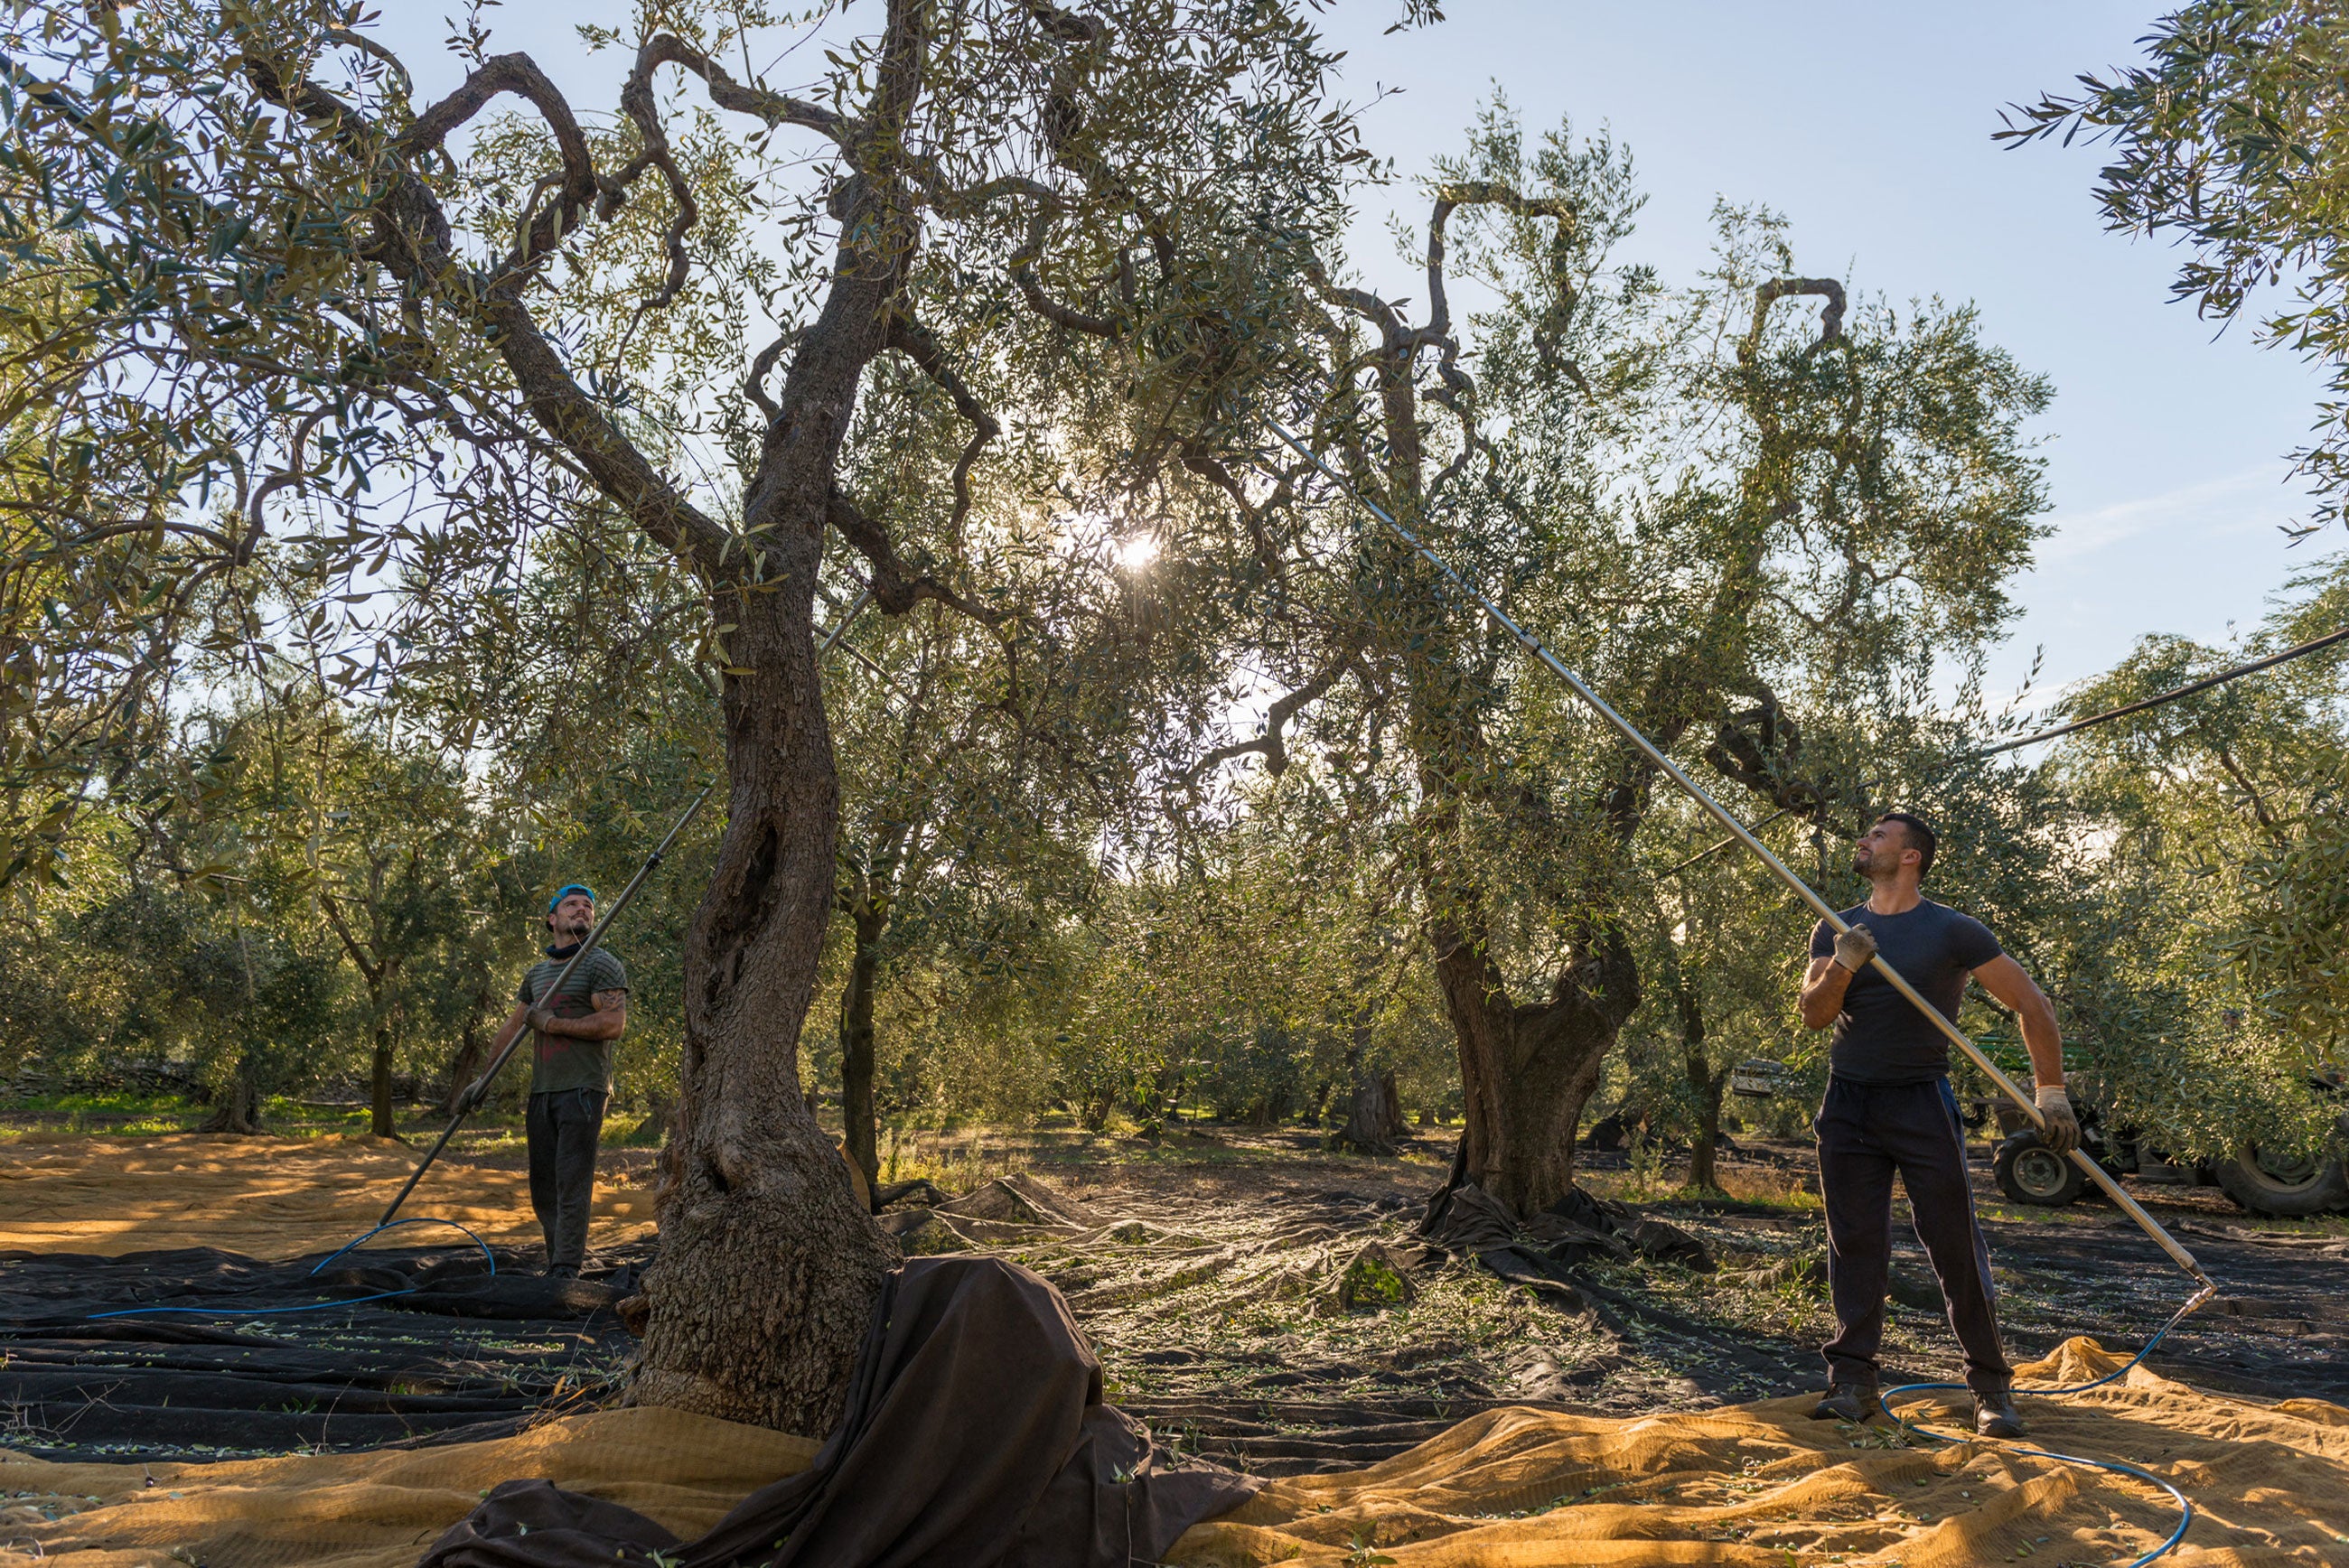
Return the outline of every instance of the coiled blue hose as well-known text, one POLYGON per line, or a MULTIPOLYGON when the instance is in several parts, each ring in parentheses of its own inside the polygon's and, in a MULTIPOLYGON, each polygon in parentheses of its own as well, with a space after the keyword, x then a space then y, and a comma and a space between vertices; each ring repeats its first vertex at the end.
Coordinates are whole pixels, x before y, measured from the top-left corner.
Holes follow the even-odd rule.
MULTIPOLYGON (((2195 1516, 2192 1503, 2178 1486, 2144 1468, 2120 1460, 2096 1459, 2044 1449, 2001 1445, 2002 1450, 2130 1476, 2150 1483, 2168 1492, 2181 1512, 2176 1528, 2158 1547, 2131 1561, 2125 1568, 2142 1568, 2172 1552, 2181 1543, 2195 1516)), ((2043 1398, 2077 1395, 2119 1380, 2143 1362, 2178 1324, 2204 1303, 2209 1293, 2204 1290, 2182 1305, 2130 1360, 2113 1372, 2086 1383, 2064 1387, 2018 1389, 2043 1398)), ((1966 1384, 1930 1382, 1903 1385, 1883 1391, 1886 1410, 1903 1429, 1919 1438, 1942 1442, 1970 1440, 1930 1430, 1890 1410, 1893 1397, 1911 1392, 1967 1391, 1966 1384)))
MULTIPOLYGON (((167 1315, 253 1316, 329 1309, 413 1295, 421 1287, 412 1286, 404 1289, 295 1305, 264 1308, 141 1306, 89 1315, 84 1322, 135 1315, 167 1315)), ((460 1231, 481 1249, 492 1277, 496 1274, 494 1254, 489 1244, 474 1232, 456 1222, 439 1217, 419 1216, 380 1224, 349 1242, 314 1266, 309 1274, 314 1277, 350 1252, 385 1232, 410 1225, 441 1225, 460 1231)))

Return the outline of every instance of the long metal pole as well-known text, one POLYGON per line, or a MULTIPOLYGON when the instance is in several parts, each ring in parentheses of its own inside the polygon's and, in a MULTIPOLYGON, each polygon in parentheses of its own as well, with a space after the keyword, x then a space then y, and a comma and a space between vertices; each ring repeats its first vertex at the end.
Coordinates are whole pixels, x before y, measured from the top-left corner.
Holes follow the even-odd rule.
MULTIPOLYGON (((1533 635, 1388 512, 1361 494, 1297 436, 1268 416, 1264 423, 1279 438, 1398 537, 1514 636, 1523 648, 1547 665, 1580 699, 1677 784, 1838 934, 1850 928, 1826 901, 1685 771, 1533 635)), ((1877 972, 1952 1042, 2044 1131, 2045 1121, 2031 1098, 1879 954, 1871 961, 1877 972)), ((2085 1151, 2075 1148, 2071 1156, 2075 1164, 2203 1289, 2197 1305, 2218 1288, 2197 1261, 2085 1151)))
MULTIPOLYGON (((659 844, 599 919, 543 994, 555 996, 574 969, 595 949, 607 931, 656 869, 716 788, 714 782, 705 787, 693 799, 659 844)), ((460 1100, 460 1107, 384 1212, 378 1228, 388 1225, 441 1153, 454 1133, 486 1095, 487 1088, 514 1053, 527 1029, 517 1029, 460 1100)))
POLYGON ((2344 628, 2267 656, 2237 665, 2204 678, 2142 700, 1994 745, 1970 754, 1959 760, 1983 758, 2059 738, 2172 702, 2349 640, 2349 628, 2344 628))
POLYGON ((829 652, 838 643, 872 596, 873 591, 869 584, 863 587, 832 630, 823 636, 817 648, 818 658, 829 652))
MULTIPOLYGON (((2154 696, 1950 758, 1929 778, 1948 768, 2064 737, 2106 722, 2162 706, 2349 640, 2349 628, 2344 628, 2255 661, 2248 662, 2154 696)), ((1713 843, 1662 873, 1672 876, 1738 841, 1733 836, 1713 843)), ((1756 830, 1777 820, 1798 808, 1786 808, 1750 825, 1756 830)))

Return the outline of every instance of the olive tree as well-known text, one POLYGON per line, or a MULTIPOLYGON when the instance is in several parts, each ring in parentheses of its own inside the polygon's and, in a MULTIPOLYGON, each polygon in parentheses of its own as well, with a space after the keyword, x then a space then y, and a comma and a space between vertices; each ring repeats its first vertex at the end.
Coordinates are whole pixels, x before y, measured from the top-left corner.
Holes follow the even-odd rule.
MULTIPOLYGON (((801 1097, 796 1049, 835 892, 837 787, 812 631, 821 578, 852 569, 888 614, 936 602, 990 628, 1008 651, 1052 635, 974 580, 969 477, 995 451, 1114 511, 1152 483, 1219 474, 1251 382, 1292 335, 1305 257, 1324 242, 1355 145, 1350 119, 1320 88, 1330 58, 1293 6, 1232 0, 1118 0, 1081 14, 1039 0, 892 0, 868 12, 825 5, 798 33, 758 0, 707 7, 646 0, 632 28, 604 35, 618 115, 585 117, 527 53, 497 52, 475 16, 456 30, 463 79, 430 102, 350 0, 171 0, 131 9, 16 1, 7 13, 10 264, 73 303, 45 346, 72 424, 118 441, 181 505, 136 521, 192 569, 230 578, 264 540, 308 553, 327 593, 228 616, 235 639, 339 638, 349 688, 363 692, 419 656, 382 592, 398 583, 414 603, 511 585, 533 538, 591 497, 685 575, 723 714, 727 828, 684 954, 684 1043, 675 1170, 634 1398, 813 1433, 832 1426, 893 1247, 859 1207, 801 1097), (868 482, 895 455, 852 443, 863 403, 878 397, 960 432, 944 483, 915 499, 868 482), (747 67, 813 32, 814 85, 789 92, 747 67), (97 368, 70 373, 88 343, 108 346, 97 368)), ((57 540, 67 553, 115 523, 96 518, 57 540)))
MULTIPOLYGON (((1856 812, 1858 778, 1805 754, 1798 712, 1868 699, 1895 672, 1983 636, 2009 614, 2003 583, 2026 558, 2044 495, 2021 424, 2045 404, 2045 386, 1982 339, 1971 311, 1929 301, 1900 310, 1797 272, 1783 224, 1766 213, 1723 209, 1715 262, 1692 287, 1666 289, 1654 269, 1621 259, 1640 201, 1623 150, 1563 131, 1534 141, 1495 110, 1427 184, 1421 297, 1400 302, 1325 274, 1315 281, 1327 313, 1322 355, 1298 371, 1295 417, 1360 494, 1399 519, 1547 639, 1648 736, 1725 780, 1736 797, 1818 815, 1856 812), (1465 277, 1488 305, 1455 312, 1451 294, 1465 277)), ((1273 755, 1285 727, 1330 708, 1330 744, 1357 757, 1406 759, 1392 809, 1409 824, 1422 913, 1460 1054, 1467 1176, 1518 1207, 1547 1206, 1571 1186, 1575 1125, 1609 1048, 1643 995, 1628 919, 1644 895, 1629 878, 1659 778, 1644 756, 1603 729, 1416 556, 1294 463, 1278 488, 1330 501, 1325 571, 1277 607, 1279 695, 1253 748, 1273 755)))
POLYGON ((2321 519, 2340 517, 2339 493, 2349 469, 2349 229, 2340 195, 2349 173, 2349 124, 2336 86, 2349 69, 2349 35, 2332 8, 2311 0, 2193 0, 2154 19, 2140 38, 2141 63, 2080 75, 2075 89, 2013 107, 1998 139, 2013 147, 2059 136, 2108 149, 2093 192, 2111 230, 2170 240, 2185 251, 2173 282, 2173 297, 2223 323, 2248 317, 2261 342, 2295 350, 2324 369, 2333 398, 2321 408, 2315 438, 2297 455, 2321 500, 2321 519))
MULTIPOLYGON (((2349 767, 2339 686, 2342 660, 2330 649, 2263 674, 2115 720, 2065 740, 2050 768, 2095 828, 2099 851, 2089 861, 2097 914, 2116 930, 2095 932, 2082 968, 2103 983, 2090 1047, 2115 1100, 2182 1152, 2230 1156, 2248 1140, 2274 1151, 2311 1148, 2333 1120, 2333 1110, 2305 1092, 2311 1079, 2339 1078, 2349 1033, 2349 998, 2337 963, 2344 921, 2342 869, 2349 855, 2340 804, 2349 767)), ((2068 696, 2073 711, 2095 712, 2172 689, 2240 655, 2174 637, 2147 637, 2123 664, 2068 696)), ((2248 639, 2252 651, 2273 651, 2336 626, 2347 593, 2338 562, 2316 573, 2248 639)))

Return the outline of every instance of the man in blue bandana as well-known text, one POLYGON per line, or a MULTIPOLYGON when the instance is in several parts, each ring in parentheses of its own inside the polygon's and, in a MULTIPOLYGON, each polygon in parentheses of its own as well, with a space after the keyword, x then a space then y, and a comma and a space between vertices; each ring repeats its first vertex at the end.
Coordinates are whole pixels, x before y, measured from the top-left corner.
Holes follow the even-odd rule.
POLYGON ((499 1050, 522 1027, 534 1031, 533 1069, 526 1119, 531 1198, 546 1242, 548 1275, 575 1278, 585 1257, 601 1125, 612 1088, 616 1042, 625 1031, 627 982, 624 965, 610 950, 598 944, 555 992, 548 993, 595 923, 595 892, 581 884, 567 884, 550 899, 546 922, 553 942, 521 983, 514 1008, 492 1047, 499 1050))

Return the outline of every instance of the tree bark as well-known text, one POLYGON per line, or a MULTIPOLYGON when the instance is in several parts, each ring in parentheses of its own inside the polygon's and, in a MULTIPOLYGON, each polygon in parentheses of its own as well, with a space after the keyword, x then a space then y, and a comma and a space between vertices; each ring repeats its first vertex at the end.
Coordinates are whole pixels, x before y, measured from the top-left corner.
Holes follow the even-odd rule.
POLYGON ((1588 938, 1543 1004, 1514 1004, 1496 966, 1454 926, 1441 923, 1434 927, 1437 978, 1457 1040, 1467 1112, 1464 1150, 1465 1177, 1523 1213, 1537 1212, 1560 1200, 1572 1189, 1576 1133, 1582 1109, 1599 1083, 1604 1058, 1640 998, 1635 958, 1619 934, 1608 930, 1588 938))
MULTIPOLYGON (((836 499, 840 456, 866 366, 884 349, 905 263, 918 241, 916 206, 891 181, 860 177, 843 186, 842 238, 823 304, 793 352, 744 500, 744 538, 759 540, 760 580, 742 582, 743 555, 704 557, 714 622, 732 625, 723 694, 730 808, 715 869, 685 945, 680 1100, 658 1260, 645 1282, 649 1317, 630 1399, 818 1437, 835 1427, 885 1276, 902 1256, 854 1192, 846 1167, 804 1101, 796 1047, 814 991, 823 934, 837 892, 838 782, 813 636, 814 590, 836 499)), ((880 145, 899 132, 919 90, 925 8, 892 0, 868 128, 880 145)))
POLYGON ((878 1187, 879 1168, 874 1088, 875 1040, 873 1015, 880 957, 880 946, 887 914, 870 899, 861 899, 853 910, 854 945, 848 979, 842 996, 840 1028, 844 1144, 849 1159, 864 1171, 868 1186, 878 1187))
POLYGON ((1691 1187, 1718 1191, 1716 1157, 1721 1121, 1722 1097, 1727 1076, 1725 1069, 1716 1069, 1709 1057, 1701 1004, 1693 986, 1676 972, 1675 984, 1676 1001, 1682 1026, 1684 1070, 1697 1106, 1697 1124, 1692 1139, 1688 1181, 1691 1187))
POLYGON ((1697 1091, 1699 1112, 1698 1125, 1691 1146, 1689 1185, 1702 1190, 1718 1191, 1717 1152, 1722 1117, 1723 1090, 1725 1074, 1707 1070, 1700 1078, 1697 1059, 1690 1059, 1692 1087, 1697 1091))
POLYGON ((1396 1141, 1403 1129, 1403 1120, 1397 1102, 1395 1075, 1388 1070, 1358 1076, 1351 1094, 1348 1120, 1332 1140, 1336 1147, 1371 1155, 1390 1156, 1396 1152, 1396 1141))
POLYGON ((487 1065, 490 1031, 486 1028, 488 1010, 495 999, 485 995, 477 998, 474 1007, 469 1011, 461 1029, 459 1048, 450 1066, 448 1085, 441 1109, 443 1115, 455 1116, 460 1096, 487 1065))
MULTIPOLYGON (((1680 1028, 1683 1071, 1696 1109, 1696 1123, 1691 1139, 1688 1185, 1701 1190, 1718 1191, 1716 1158, 1720 1132, 1722 1099, 1728 1069, 1716 1068, 1711 1059, 1701 988, 1682 955, 1682 936, 1673 934, 1671 922, 1660 905, 1653 915, 1661 938, 1661 959, 1664 981, 1670 991, 1680 1028)), ((1705 937, 1692 915, 1684 934, 1688 951, 1700 951, 1705 937)))
POLYGON ((1348 1120, 1330 1139, 1333 1147, 1374 1155, 1394 1155, 1397 1140, 1403 1130, 1403 1119, 1397 1101, 1395 1077, 1391 1069, 1373 1073, 1368 1067, 1369 1046, 1374 1020, 1374 1009, 1367 1003, 1357 1010, 1345 1057, 1345 1076, 1350 1086, 1348 1120))
POLYGON ((392 1138, 397 1136, 393 1115, 393 1031, 388 1018, 377 1023, 373 1039, 370 1092, 371 1130, 377 1137, 392 1138))
POLYGON ((220 1089, 211 1116, 197 1130, 203 1132, 244 1135, 257 1134, 264 1130, 259 1117, 257 1067, 252 1052, 241 1053, 233 1074, 220 1089))
POLYGON ((771 592, 737 596, 725 604, 737 674, 725 682, 730 809, 715 870, 686 944, 680 1103, 668 1158, 671 1180, 662 1195, 660 1257, 645 1282, 649 1317, 630 1399, 819 1437, 837 1424, 856 1356, 895 1249, 854 1198, 845 1168, 802 1099, 796 1047, 815 985, 823 931, 836 893, 837 784, 814 654, 812 603, 826 480, 812 498, 806 485, 775 484, 755 498, 752 521, 773 521, 777 552, 790 553, 771 592))

